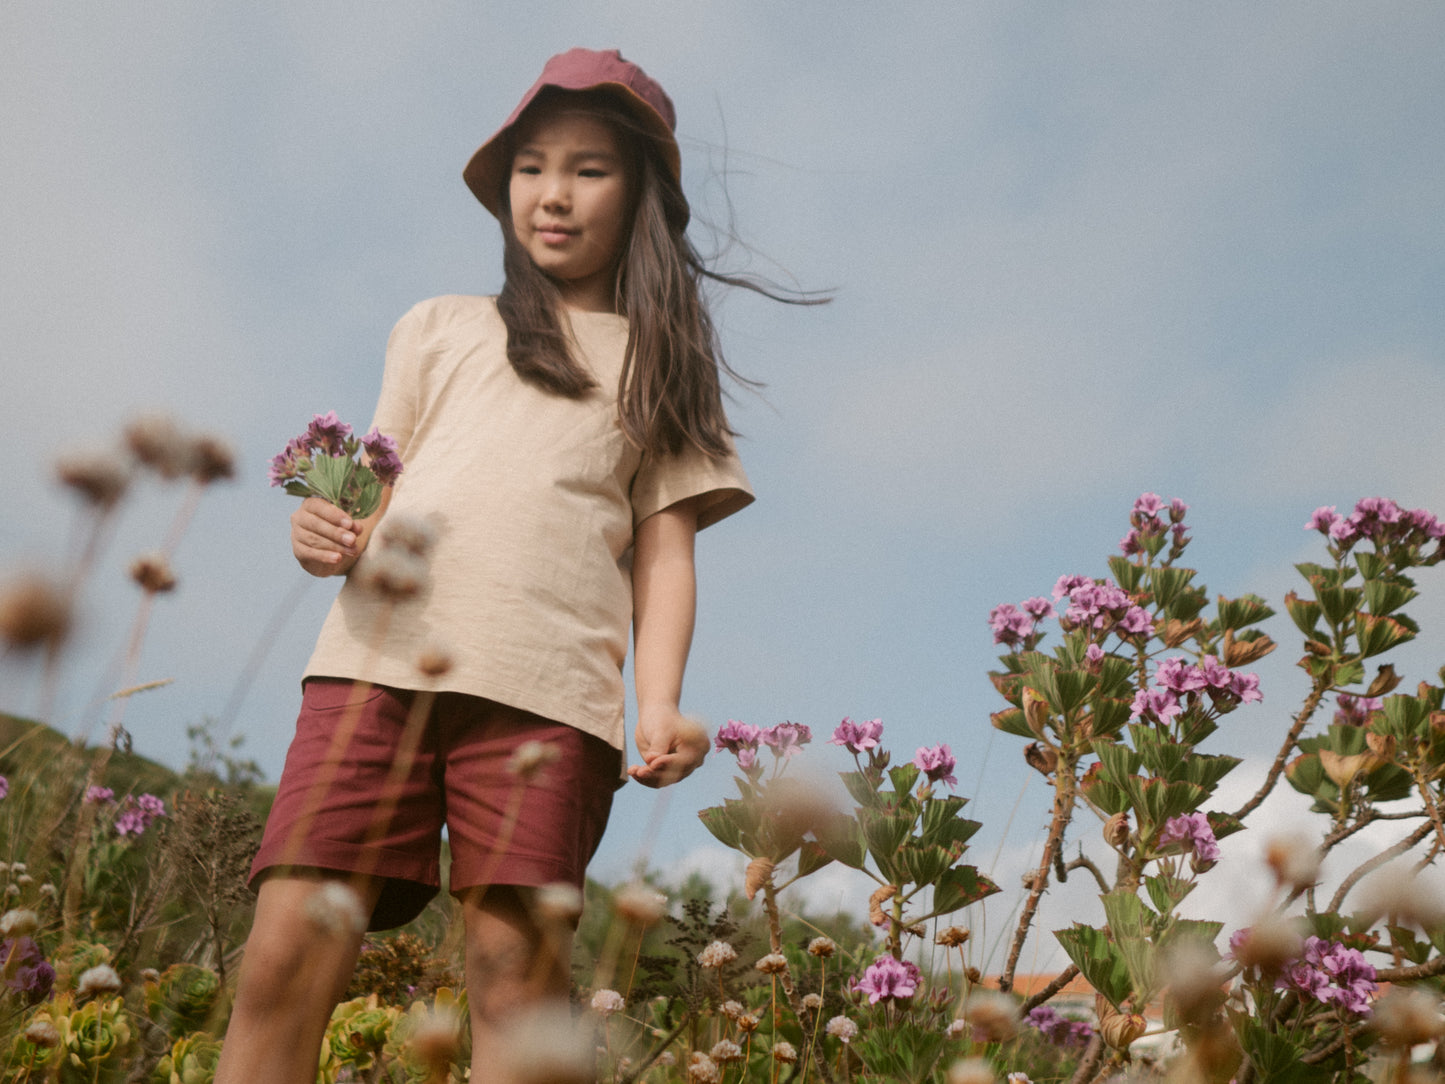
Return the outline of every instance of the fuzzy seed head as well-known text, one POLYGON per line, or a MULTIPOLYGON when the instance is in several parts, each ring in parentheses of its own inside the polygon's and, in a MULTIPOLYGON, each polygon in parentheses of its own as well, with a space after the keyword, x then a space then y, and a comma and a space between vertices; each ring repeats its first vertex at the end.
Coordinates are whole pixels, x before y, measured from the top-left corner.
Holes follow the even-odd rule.
POLYGON ((700 1051, 695 1051, 690 1055, 687 1070, 689 1084, 718 1084, 721 1078, 720 1072, 715 1062, 706 1054, 700 1051))
POLYGON ((760 958, 754 965, 757 970, 765 974, 778 974, 787 970, 788 966, 786 957, 779 953, 770 953, 760 958))
POLYGON ((1372 1027, 1379 1033, 1383 1044, 1406 1051, 1416 1045, 1434 1041, 1445 1035, 1445 1020, 1442 1016, 1439 997, 1426 989, 1394 987, 1373 1005, 1372 1027))
POLYGON ((729 943, 719 940, 714 940, 698 954, 697 959, 699 966, 705 969, 719 968, 737 959, 737 952, 729 943))
POLYGON ((169 592, 175 588, 177 582, 167 557, 161 552, 151 552, 135 557, 129 568, 129 577, 149 594, 169 592))
POLYGON ((814 957, 826 959, 834 955, 837 950, 836 942, 825 936, 820 936, 812 939, 809 943, 807 949, 808 953, 814 957))
POLYGON ((121 979, 113 967, 107 964, 102 964, 85 970, 79 977, 76 989, 76 995, 78 999, 112 994, 118 992, 122 987, 121 979))
POLYGON ((318 887, 308 898, 305 905, 305 916, 326 935, 345 937, 364 933, 370 918, 358 893, 349 886, 339 881, 327 881, 318 887))
POLYGON ((5 912, 0 918, 0 939, 12 939, 31 935, 39 927, 39 917, 35 911, 27 909, 14 909, 5 912))
POLYGON ((517 747, 508 763, 508 772, 523 782, 532 782, 549 765, 556 762, 562 754, 556 745, 529 739, 517 747))
POLYGON ((1278 884, 1292 891, 1303 891, 1317 882, 1320 874, 1321 856, 1319 849, 1308 836, 1301 832, 1272 837, 1268 840, 1265 850, 1265 861, 1274 874, 1278 884))
POLYGON ((53 1048, 59 1045, 61 1038, 60 1032, 54 1023, 48 1019, 40 1018, 31 1023, 24 1032, 25 1039, 34 1046, 42 1048, 53 1048))
POLYGON ((971 933, 969 929, 958 926, 950 926, 937 933, 935 940, 937 944, 947 947, 959 947, 969 940, 971 933))
POLYGON ((38 574, 25 574, 0 588, 0 639, 13 648, 26 649, 44 646, 55 647, 65 638, 71 623, 71 607, 66 593, 49 579, 38 574))
POLYGON ((358 569, 358 579, 362 587, 388 600, 401 601, 415 597, 420 591, 426 580, 427 568, 425 562, 405 549, 393 548, 380 548, 374 553, 369 553, 358 569))
POLYGON ((837 1015, 830 1019, 824 1027, 827 1034, 838 1039, 846 1045, 857 1036, 859 1029, 855 1022, 843 1015, 837 1015))
POLYGON ((99 452, 81 452, 64 456, 56 462, 56 475, 62 483, 77 492, 87 502, 102 510, 111 508, 120 500, 129 484, 130 474, 125 465, 113 453, 99 452))
POLYGON ((619 890, 613 898, 613 905, 616 915, 632 925, 641 928, 648 928, 660 922, 665 913, 665 898, 647 885, 640 883, 632 883, 619 890))
POLYGON ((436 542, 436 531, 427 521, 417 517, 399 514, 387 516, 378 531, 377 540, 383 549, 400 549, 421 560, 426 560, 436 542))
POLYGON ((969 1058, 955 1061, 949 1068, 946 1075, 946 1084, 996 1084, 996 1078, 988 1060, 984 1058, 969 1058))
POLYGON ((729 1039, 723 1039, 714 1045, 709 1055, 713 1061, 721 1065, 743 1060, 743 1051, 738 1044, 729 1039))
POLYGON ((795 1064, 798 1059, 798 1054, 795 1046, 787 1041, 778 1041, 773 1045, 772 1052, 773 1060, 782 1064, 795 1064))
POLYGON ((1010 1038, 1017 1032, 1019 1020, 1017 1003, 1008 995, 998 991, 980 990, 973 993, 964 1004, 965 1017, 979 1039, 984 1042, 1001 1042, 1010 1038))
POLYGON ((583 910, 583 895, 574 885, 563 881, 542 886, 535 891, 534 904, 537 915, 546 923, 561 925, 572 925, 581 917, 583 910))

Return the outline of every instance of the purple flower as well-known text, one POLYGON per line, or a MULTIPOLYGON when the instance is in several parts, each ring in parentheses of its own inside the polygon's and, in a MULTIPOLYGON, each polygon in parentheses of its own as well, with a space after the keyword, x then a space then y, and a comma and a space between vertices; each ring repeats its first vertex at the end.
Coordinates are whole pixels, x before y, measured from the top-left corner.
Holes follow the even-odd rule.
POLYGON ((1021 611, 1012 604, 1001 604, 990 611, 988 620, 994 634, 993 638, 994 642, 1013 646, 1021 642, 1034 632, 1034 623, 1028 613, 1021 611))
POLYGON ((1373 713, 1383 708, 1383 699, 1375 697, 1360 697, 1341 692, 1337 697, 1337 707, 1333 721, 1337 724, 1356 727, 1361 727, 1368 724, 1373 713))
POLYGON ((1055 615, 1054 607, 1048 599, 1041 597, 1033 597, 1020 604, 1020 608, 1036 622, 1055 615))
POLYGON ((883 727, 880 718, 859 724, 846 716, 835 730, 829 743, 843 747, 855 755, 879 746, 883 727))
POLYGON ((1242 704, 1262 701, 1263 697, 1259 687, 1259 678, 1257 674, 1234 673, 1231 678, 1230 691, 1242 704))
POLYGON ((1132 512, 1145 516, 1154 516, 1164 507, 1164 500, 1158 495, 1151 492, 1146 492, 1135 501, 1132 512))
POLYGON ((114 802, 114 791, 110 788, 98 785, 94 785, 87 788, 83 798, 84 804, 101 804, 114 802))
POLYGON ((1338 518, 1329 526, 1328 535, 1331 540, 1342 545, 1348 546, 1358 539, 1359 533, 1355 524, 1348 518, 1338 518))
POLYGON ((1120 551, 1126 556, 1134 556, 1141 552, 1140 533, 1137 529, 1131 527, 1119 544, 1120 551))
POLYGON ((9 786, 8 780, 5 776, 0 776, 0 800, 2 800, 8 796, 9 786))
POLYGON ((1172 498, 1169 505, 1171 522, 1177 525, 1181 525, 1185 514, 1188 510, 1189 506, 1178 498, 1172 498))
POLYGON ((1055 602, 1059 602, 1064 598, 1072 595, 1074 591, 1081 587, 1094 585, 1094 580, 1090 577, 1079 575, 1066 575, 1060 577, 1052 591, 1052 597, 1055 602))
POLYGON ((1346 1011, 1358 1015, 1365 1015, 1371 1012, 1369 996, 1377 990, 1376 972, 1360 951, 1312 935, 1306 941, 1302 958, 1286 967, 1275 985, 1282 989, 1293 989, 1320 1002, 1337 1004, 1346 1011))
POLYGON ((1155 680, 1159 685, 1178 693, 1187 693, 1201 690, 1207 686, 1208 680, 1200 669, 1190 664, 1182 657, 1172 657, 1159 663, 1156 669, 1155 680))
POLYGON ((1159 845, 1181 844, 1184 850, 1190 852, 1198 865, 1212 864, 1220 860, 1221 854, 1212 829, 1205 814, 1197 812, 1170 818, 1166 823, 1158 838, 1159 845))
POLYGON ((1025 1022, 1038 1029, 1044 1038, 1055 1045, 1066 1048, 1084 1048, 1093 1036, 1093 1029, 1087 1022, 1071 1020, 1062 1016, 1050 1006, 1043 1005, 1035 1008, 1026 1015, 1025 1022))
POLYGON ((762 732, 760 728, 735 720, 729 720, 718 732, 715 738, 715 750, 719 752, 727 751, 739 756, 740 760, 743 752, 755 753, 761 738, 762 732))
POLYGON ((1098 644, 1094 643, 1090 643, 1085 650, 1085 661, 1091 665, 1096 665, 1101 663, 1105 654, 1103 648, 1098 644))
POLYGON ((767 744, 777 758, 789 758, 801 751, 801 746, 809 743, 812 739, 811 730, 807 725, 785 721, 772 727, 762 730, 760 737, 763 744, 767 744))
POLYGON ((909 961, 899 961, 888 955, 878 956, 865 971, 855 988, 868 995, 869 1004, 875 1004, 881 1000, 905 1000, 913 997, 921 980, 921 974, 918 968, 909 961))
POLYGON ((381 433, 375 426, 371 431, 362 438, 362 445, 368 456, 368 465, 379 481, 384 485, 392 485, 403 471, 402 462, 398 454, 395 440, 381 433))
POLYGON ((1116 629, 1120 634, 1135 635, 1152 635, 1154 628, 1154 624, 1147 611, 1137 606, 1131 606, 1117 623, 1116 629))
POLYGON ((1232 675, 1230 670, 1215 656, 1205 656, 1200 661, 1198 669, 1206 686, 1210 688, 1229 688, 1231 681, 1232 675))
POLYGON ((165 809, 163 801, 151 794, 144 794, 137 798, 126 797, 120 815, 116 818, 114 826, 118 835, 125 837, 142 835, 156 819, 165 816, 165 809))
POLYGON ((1179 714, 1182 708, 1174 691, 1164 687, 1142 688, 1137 691, 1131 705, 1131 720, 1145 715, 1149 715, 1161 722, 1166 723, 1179 714))
POLYGON ((952 787, 956 786, 957 780, 953 773, 956 763, 948 744, 941 744, 937 746, 918 748, 912 763, 926 774, 931 783, 941 781, 952 787))
POLYGON ((317 414, 309 425, 305 437, 310 448, 332 456, 338 456, 347 454, 344 443, 352 434, 351 426, 341 421, 334 411, 329 411, 325 415, 317 414))
POLYGON ((28 1005, 34 1005, 48 998, 51 994, 56 974, 51 964, 46 961, 40 948, 32 938, 26 936, 15 940, 7 939, 0 942, 0 961, 14 961, 13 967, 7 967, 8 976, 4 980, 4 987, 18 994, 28 1005))
POLYGON ((305 435, 290 439, 283 451, 272 459, 269 471, 270 485, 275 486, 282 486, 288 481, 298 478, 304 465, 309 465, 311 448, 305 435))

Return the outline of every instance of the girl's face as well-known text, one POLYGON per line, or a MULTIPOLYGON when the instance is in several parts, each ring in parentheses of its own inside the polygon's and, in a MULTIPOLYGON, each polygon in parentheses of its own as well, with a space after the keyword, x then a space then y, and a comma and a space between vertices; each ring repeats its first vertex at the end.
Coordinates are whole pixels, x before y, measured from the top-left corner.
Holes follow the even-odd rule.
POLYGON ((612 126, 599 117, 560 106, 542 107, 523 120, 518 132, 508 190, 515 237, 539 268, 557 283, 566 306, 585 311, 614 311, 616 270, 627 232, 629 181, 621 144, 612 126))

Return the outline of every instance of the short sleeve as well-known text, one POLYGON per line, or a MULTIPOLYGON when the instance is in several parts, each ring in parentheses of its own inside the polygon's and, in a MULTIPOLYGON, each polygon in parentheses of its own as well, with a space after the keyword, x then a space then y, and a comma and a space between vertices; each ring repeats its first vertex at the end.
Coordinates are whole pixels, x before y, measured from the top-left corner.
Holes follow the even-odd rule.
POLYGON ((732 449, 726 456, 712 457, 691 446, 676 455, 644 454, 632 486, 631 499, 634 526, 651 515, 680 501, 702 497, 697 525, 700 530, 721 520, 752 503, 754 495, 741 463, 732 449))
POLYGON ((426 318, 422 307, 429 304, 425 302, 412 308, 395 325, 388 340, 381 389, 372 425, 397 442, 398 454, 405 460, 408 448, 417 426, 420 392, 420 355, 426 318))

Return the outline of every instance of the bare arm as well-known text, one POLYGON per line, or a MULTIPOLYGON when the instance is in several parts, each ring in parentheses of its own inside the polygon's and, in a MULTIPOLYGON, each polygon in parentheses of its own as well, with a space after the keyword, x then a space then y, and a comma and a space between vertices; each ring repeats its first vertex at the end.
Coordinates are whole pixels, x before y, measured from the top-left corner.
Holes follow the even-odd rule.
POLYGON ((697 502, 682 501, 646 518, 638 525, 634 539, 633 590, 635 654, 634 673, 639 715, 634 737, 642 764, 628 767, 631 777, 646 785, 659 788, 681 780, 702 763, 710 744, 704 728, 681 715, 679 708, 682 682, 694 626, 696 598, 694 543, 697 527, 697 502))
POLYGON ((378 510, 364 520, 355 520, 327 501, 318 497, 307 497, 290 516, 292 552, 303 569, 314 576, 322 577, 348 573, 365 548, 372 533, 383 517, 391 499, 392 488, 385 487, 378 510))

